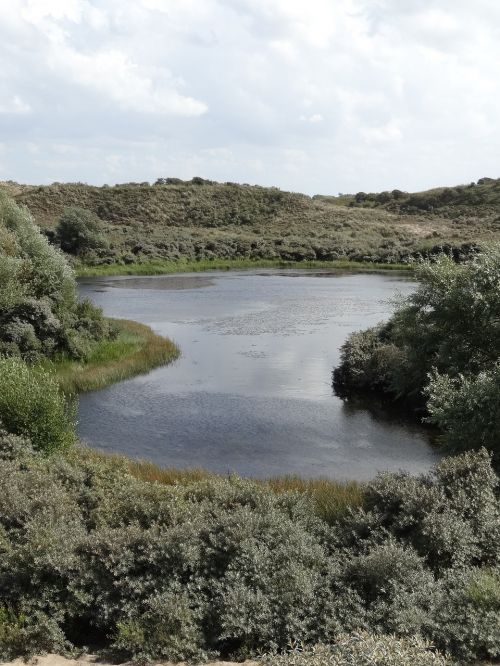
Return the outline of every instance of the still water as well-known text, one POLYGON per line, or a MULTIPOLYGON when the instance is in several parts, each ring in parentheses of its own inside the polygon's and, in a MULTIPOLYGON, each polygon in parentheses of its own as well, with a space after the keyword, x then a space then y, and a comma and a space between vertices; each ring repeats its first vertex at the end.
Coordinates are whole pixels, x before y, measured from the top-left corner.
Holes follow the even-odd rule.
POLYGON ((173 364, 80 398, 79 433, 82 439, 99 448, 149 459, 166 466, 203 467, 217 472, 262 477, 284 474, 299 474, 304 476, 361 479, 371 478, 379 470, 425 471, 437 458, 424 433, 417 425, 409 425, 400 418, 346 405, 331 392, 331 371, 339 359, 339 349, 349 333, 387 319, 392 311, 390 301, 398 293, 407 294, 416 287, 407 277, 393 274, 368 274, 264 270, 260 271, 216 272, 153 277, 94 278, 80 281, 80 293, 102 306, 108 316, 132 319, 149 325, 157 332, 173 339, 182 349, 182 357, 173 364))

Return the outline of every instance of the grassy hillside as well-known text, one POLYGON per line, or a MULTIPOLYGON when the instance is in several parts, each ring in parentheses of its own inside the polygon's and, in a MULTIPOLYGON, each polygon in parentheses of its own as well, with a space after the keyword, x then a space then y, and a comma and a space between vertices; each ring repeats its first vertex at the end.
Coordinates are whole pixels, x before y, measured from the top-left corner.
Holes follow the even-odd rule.
POLYGON ((359 261, 397 263, 419 254, 429 254, 443 248, 467 253, 472 245, 500 238, 500 180, 480 181, 479 185, 440 189, 416 194, 398 192, 336 197, 320 196, 310 197, 277 189, 227 183, 223 184, 197 179, 186 182, 173 180, 165 184, 151 185, 147 183, 97 187, 80 184, 55 184, 48 186, 25 186, 10 182, 0 185, 20 203, 27 206, 40 226, 51 232, 56 227, 58 218, 68 206, 78 206, 91 212, 100 219, 105 245, 79 256, 83 263, 92 265, 117 263, 194 261, 218 259, 264 259, 290 261, 332 261, 343 258, 359 261))

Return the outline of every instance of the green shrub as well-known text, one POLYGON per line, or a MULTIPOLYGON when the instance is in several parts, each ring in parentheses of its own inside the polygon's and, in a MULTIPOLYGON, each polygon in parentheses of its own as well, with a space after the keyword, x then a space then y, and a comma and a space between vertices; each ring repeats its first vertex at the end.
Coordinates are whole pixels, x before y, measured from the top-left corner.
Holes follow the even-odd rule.
POLYGON ((497 364, 500 353, 500 328, 497 321, 500 316, 500 244, 485 249, 466 264, 456 264, 450 257, 442 256, 433 261, 422 262, 417 269, 418 289, 399 304, 394 315, 386 325, 353 334, 342 348, 341 363, 334 373, 334 385, 341 395, 367 390, 383 391, 427 407, 430 421, 444 430, 444 439, 452 453, 484 446, 499 454, 497 431, 500 424, 500 371, 497 364))
POLYGON ((56 378, 40 368, 30 367, 17 358, 0 358, 0 422, 11 433, 30 439, 34 448, 45 453, 67 449, 75 440, 74 410, 72 405, 67 403, 61 392, 56 378))
POLYGON ((443 440, 449 450, 456 451, 485 447, 494 453, 496 459, 500 461, 500 441, 498 435, 500 428, 500 365, 495 365, 489 370, 485 370, 472 377, 464 377, 452 378, 445 374, 441 375, 435 372, 431 375, 429 384, 425 391, 428 401, 427 405, 429 413, 428 421, 438 426, 444 431, 443 440))
POLYGON ((432 573, 426 569, 424 562, 413 549, 399 545, 389 540, 385 543, 374 547, 366 554, 356 557, 346 566, 346 584, 350 584, 357 590, 367 607, 369 626, 385 633, 395 632, 399 635, 412 635, 421 632, 428 622, 432 603, 432 594, 435 582, 432 573))
POLYGON ((79 255, 100 248, 105 247, 105 241, 101 233, 101 224, 99 218, 90 211, 77 206, 73 206, 66 209, 59 219, 56 229, 56 236, 60 244, 62 250, 70 254, 79 255))
MULTIPOLYGON (((197 659, 219 655, 242 658, 264 652, 285 650, 290 641, 333 646, 322 650, 357 664, 362 654, 376 656, 386 650, 387 659, 414 659, 416 664, 439 658, 412 635, 420 633, 442 648, 467 659, 494 655, 497 644, 498 596, 499 502, 488 456, 482 451, 443 461, 432 473, 418 478, 382 475, 366 491, 365 507, 344 512, 330 525, 316 517, 311 499, 298 493, 276 493, 254 482, 216 477, 175 487, 141 481, 130 476, 126 462, 73 449, 65 456, 44 457, 22 448, 22 456, 15 458, 16 442, 9 443, 0 466, 0 606, 13 612, 38 640, 39 650, 66 640, 75 645, 87 645, 106 636, 115 657, 138 660, 197 659), (459 519, 467 540, 454 559, 447 550, 454 544, 428 530, 434 504, 437 517, 453 512, 452 525, 459 519), (363 637, 359 646, 338 635, 366 630, 380 635, 363 637), (454 639, 463 625, 462 639, 454 639)), ((304 658, 297 654, 275 659, 304 658)), ((28 650, 22 642, 17 653, 28 650)), ((37 649, 33 638, 28 649, 37 649)))
POLYGON ((380 390, 385 391, 391 389, 392 376, 398 364, 402 363, 402 353, 395 345, 387 341, 386 327, 379 326, 359 332, 354 332, 341 347, 341 365, 334 370, 333 383, 337 393, 345 396, 354 391, 371 391, 380 390))
POLYGON ((53 619, 43 614, 39 613, 29 616, 22 613, 17 613, 10 609, 0 605, 0 659, 9 661, 23 654, 24 658, 33 657, 41 652, 54 652, 63 653, 67 651, 68 645, 61 630, 53 619))
POLYGON ((406 639, 400 639, 391 636, 375 635, 364 632, 356 634, 339 636, 334 645, 319 645, 314 648, 303 649, 299 644, 286 655, 268 655, 263 660, 263 664, 271 666, 442 666, 452 665, 450 661, 443 655, 436 652, 431 644, 417 637, 406 639))
POLYGON ((183 659, 203 661, 208 656, 204 648, 204 639, 199 626, 199 618, 192 610, 188 594, 179 587, 177 589, 151 597, 148 601, 146 610, 135 617, 117 623, 117 634, 113 644, 114 649, 123 654, 130 659, 142 661, 165 659, 176 661, 183 659))
POLYGON ((445 459, 437 465, 431 473, 418 478, 407 474, 381 474, 366 486, 365 506, 379 541, 388 535, 411 544, 432 570, 437 574, 449 568, 479 565, 500 566, 500 507, 497 495, 498 478, 492 468, 489 455, 484 449, 479 452, 471 452, 445 459))
POLYGON ((110 330, 99 309, 86 302, 78 303, 76 296, 76 284, 74 275, 62 253, 48 244, 47 238, 40 233, 26 209, 20 208, 0 193, 0 355, 20 356, 29 361, 64 353, 81 360, 88 355, 94 341, 110 336, 110 330))
POLYGON ((481 659, 495 660, 500 657, 500 569, 470 569, 448 575, 444 583, 440 603, 436 609, 433 639, 442 649, 448 649, 462 659, 469 661, 481 659))

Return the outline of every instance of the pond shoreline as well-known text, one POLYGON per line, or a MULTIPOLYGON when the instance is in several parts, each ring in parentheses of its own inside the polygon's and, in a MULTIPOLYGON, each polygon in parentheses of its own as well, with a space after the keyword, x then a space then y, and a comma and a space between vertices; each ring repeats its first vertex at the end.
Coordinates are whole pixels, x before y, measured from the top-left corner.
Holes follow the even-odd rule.
POLYGON ((75 264, 75 270, 77 277, 127 276, 134 275, 159 275, 188 272, 200 272, 212 270, 234 270, 263 268, 294 269, 323 269, 346 270, 359 272, 398 271, 412 271, 414 267, 410 264, 397 264, 353 261, 342 259, 331 261, 300 261, 235 259, 221 260, 216 260, 150 262, 126 264, 122 263, 107 264, 92 266, 81 264, 75 264))

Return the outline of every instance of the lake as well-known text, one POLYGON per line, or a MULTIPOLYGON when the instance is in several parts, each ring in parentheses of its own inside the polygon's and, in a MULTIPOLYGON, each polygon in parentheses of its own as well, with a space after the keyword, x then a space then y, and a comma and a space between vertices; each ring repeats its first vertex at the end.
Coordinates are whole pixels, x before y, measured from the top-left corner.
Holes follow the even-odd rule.
POLYGON ((233 473, 261 478, 285 474, 363 480, 373 477, 378 470, 404 470, 415 472, 427 470, 438 458, 422 428, 384 411, 351 406, 334 395, 331 385, 331 370, 339 362, 339 350, 349 333, 388 319, 393 308, 390 301, 399 293, 408 295, 416 286, 407 276, 393 273, 345 273, 337 271, 255 270, 197 273, 149 277, 90 278, 79 280, 79 295, 91 298, 108 316, 135 320, 150 325, 155 331, 176 341, 183 354, 177 362, 144 375, 80 397, 78 430, 80 437, 92 446, 177 467, 201 467, 220 473, 233 473))

